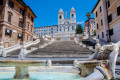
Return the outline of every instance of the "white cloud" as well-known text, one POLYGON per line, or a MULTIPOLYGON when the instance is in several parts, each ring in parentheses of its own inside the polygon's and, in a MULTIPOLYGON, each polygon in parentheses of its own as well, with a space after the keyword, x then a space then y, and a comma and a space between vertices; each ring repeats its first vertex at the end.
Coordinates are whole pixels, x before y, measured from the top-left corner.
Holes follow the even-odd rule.
POLYGON ((82 22, 77 22, 77 24, 84 24, 84 21, 80 21, 82 22))

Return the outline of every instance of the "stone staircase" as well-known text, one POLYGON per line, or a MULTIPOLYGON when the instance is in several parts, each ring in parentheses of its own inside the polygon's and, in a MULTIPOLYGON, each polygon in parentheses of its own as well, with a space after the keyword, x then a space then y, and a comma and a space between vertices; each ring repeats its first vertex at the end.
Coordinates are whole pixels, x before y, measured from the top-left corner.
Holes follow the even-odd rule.
POLYGON ((55 58, 53 57, 58 58, 87 58, 93 54, 93 52, 86 48, 81 47, 78 43, 77 45, 74 41, 58 41, 60 42, 55 42, 43 48, 41 48, 37 50, 35 50, 35 51, 30 53, 30 54, 27 55, 27 57, 32 57, 33 58, 37 57, 42 58, 55 58))
POLYGON ((81 42, 87 46, 92 46, 95 50, 95 46, 96 44, 89 41, 89 39, 85 39, 81 42))
MULTIPOLYGON (((30 46, 26 48, 27 52, 31 52, 32 49, 33 51, 40 48, 39 47, 39 46, 45 44, 43 43, 48 43, 49 41, 44 40, 41 36, 40 41, 38 44, 30 46)), ((12 51, 8 53, 7 52, 7 57, 18 57, 19 53, 20 53, 20 49, 18 49, 13 51, 12 51)))

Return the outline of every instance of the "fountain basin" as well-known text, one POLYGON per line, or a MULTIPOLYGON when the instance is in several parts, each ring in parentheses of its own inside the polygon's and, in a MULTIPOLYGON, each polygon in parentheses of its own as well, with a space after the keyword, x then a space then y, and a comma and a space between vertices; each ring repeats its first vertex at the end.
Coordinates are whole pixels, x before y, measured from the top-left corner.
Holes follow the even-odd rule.
POLYGON ((28 71, 28 67, 33 66, 44 66, 46 62, 46 61, 32 60, 0 60, 0 65, 8 67, 15 67, 15 74, 13 79, 11 80, 29 80, 30 77, 28 71))

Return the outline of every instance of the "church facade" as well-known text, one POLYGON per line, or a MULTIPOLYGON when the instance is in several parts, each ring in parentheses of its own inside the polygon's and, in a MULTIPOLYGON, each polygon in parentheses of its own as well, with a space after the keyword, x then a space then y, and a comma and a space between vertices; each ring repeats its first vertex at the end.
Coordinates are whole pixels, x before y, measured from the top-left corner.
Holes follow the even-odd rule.
POLYGON ((58 28, 58 33, 62 32, 63 34, 63 32, 68 33, 75 33, 76 29, 76 12, 74 8, 72 7, 70 11, 70 19, 67 18, 67 11, 66 13, 66 17, 64 17, 64 11, 61 9, 59 10, 58 15, 58 26, 59 30, 58 28))

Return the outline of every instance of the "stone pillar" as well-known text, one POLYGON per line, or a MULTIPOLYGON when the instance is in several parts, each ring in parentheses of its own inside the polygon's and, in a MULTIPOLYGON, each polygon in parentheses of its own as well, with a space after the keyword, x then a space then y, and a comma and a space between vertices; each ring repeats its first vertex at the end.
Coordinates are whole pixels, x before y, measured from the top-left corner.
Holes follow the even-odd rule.
POLYGON ((51 60, 48 60, 47 65, 49 69, 52 65, 52 64, 51 60))
POLYGON ((3 42, 0 42, 0 55, 2 55, 3 51, 4 46, 3 48, 3 42))
POLYGON ((74 67, 77 67, 77 60, 75 60, 74 63, 74 67))
POLYGON ((13 79, 11 80, 29 80, 28 67, 26 66, 27 67, 23 66, 18 66, 20 67, 16 66, 15 69, 16 71, 13 79))
POLYGON ((104 80, 104 76, 99 70, 95 69, 94 72, 82 80, 104 80))
POLYGON ((3 45, 3 42, 0 42, 0 54, 2 57, 6 57, 7 55, 6 56, 6 51, 3 45))

